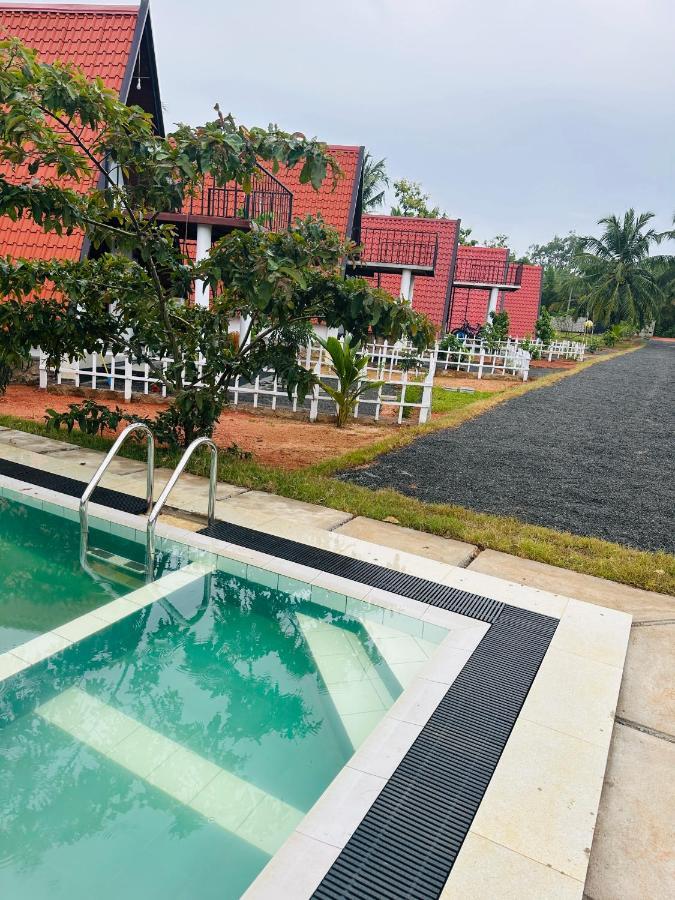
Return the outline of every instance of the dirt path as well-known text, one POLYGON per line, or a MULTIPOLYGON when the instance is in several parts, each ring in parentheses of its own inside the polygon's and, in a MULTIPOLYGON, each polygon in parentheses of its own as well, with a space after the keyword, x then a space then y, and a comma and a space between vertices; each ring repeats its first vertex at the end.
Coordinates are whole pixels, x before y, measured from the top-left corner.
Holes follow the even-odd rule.
MULTIPOLYGON (((264 412, 254 413, 241 410, 227 410, 222 414, 214 434, 216 443, 223 448, 235 443, 243 450, 253 452, 255 461, 288 469, 297 469, 372 443, 382 438, 390 428, 369 424, 351 424, 338 431, 331 422, 308 423, 307 419, 295 418, 278 413, 273 416, 264 412)), ((59 412, 65 411, 70 403, 82 403, 84 396, 72 394, 57 394, 22 385, 11 385, 4 396, 0 396, 0 415, 13 415, 43 423, 46 408, 51 408, 59 412)), ((154 417, 166 404, 151 402, 125 402, 116 395, 115 399, 97 398, 99 402, 114 408, 118 405, 140 416, 154 417)))
POLYGON ((596 536, 643 549, 675 551, 675 478, 675 344, 653 341, 645 348, 589 368, 550 387, 514 399, 455 429, 444 430, 421 438, 405 448, 382 457, 368 468, 345 473, 340 477, 372 488, 387 486, 428 502, 448 502, 486 512, 515 516, 526 521, 584 535, 596 536))

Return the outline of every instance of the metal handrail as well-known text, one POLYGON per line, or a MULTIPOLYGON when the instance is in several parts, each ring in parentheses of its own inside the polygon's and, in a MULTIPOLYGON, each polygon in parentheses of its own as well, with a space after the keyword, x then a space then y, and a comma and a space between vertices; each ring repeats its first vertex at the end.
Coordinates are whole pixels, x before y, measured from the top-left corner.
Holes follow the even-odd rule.
POLYGON ((160 495, 148 517, 146 536, 146 567, 148 577, 152 574, 155 552, 155 528, 158 517, 168 497, 186 466, 191 456, 198 447, 208 445, 211 451, 208 509, 208 526, 213 525, 215 514, 215 506, 217 479, 217 471, 218 451, 216 445, 210 438, 201 437, 194 440, 186 450, 160 495))
POLYGON ((153 501, 154 479, 154 437, 148 426, 140 422, 135 422, 126 427, 120 434, 88 484, 80 500, 79 513, 81 533, 80 538, 80 559, 82 564, 86 566, 86 557, 88 542, 88 504, 91 497, 108 467, 130 434, 136 431, 142 431, 146 433, 147 441, 147 471, 146 494, 146 512, 150 512, 153 501))

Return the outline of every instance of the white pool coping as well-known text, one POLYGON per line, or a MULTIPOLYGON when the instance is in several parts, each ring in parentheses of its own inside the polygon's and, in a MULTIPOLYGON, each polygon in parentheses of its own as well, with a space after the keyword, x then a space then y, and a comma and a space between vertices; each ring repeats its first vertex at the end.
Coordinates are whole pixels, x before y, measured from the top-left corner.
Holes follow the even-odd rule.
MULTIPOLYGON (((504 894, 539 899, 543 885, 562 896, 581 899, 630 627, 630 615, 462 569, 449 568, 438 581, 560 619, 560 623, 444 889, 443 898, 483 897, 481 882, 495 870, 504 894), (536 775, 528 779, 522 750, 537 755, 536 775), (538 782, 548 779, 561 796, 551 796, 538 782), (579 765, 570 765, 570 755, 579 757, 579 765)), ((163 578, 197 578, 214 567, 284 590, 310 585, 316 601, 347 612, 350 598, 365 601, 384 623, 404 614, 427 628, 442 627, 450 631, 430 661, 407 688, 246 892, 248 900, 310 897, 323 878, 489 627, 486 623, 267 554, 160 523, 157 528, 158 538, 189 546, 191 564, 163 578)), ((156 600, 156 586, 161 580, 129 594, 0 656, 0 681, 156 600)), ((0 493, 18 494, 21 501, 77 521, 79 500, 0 475, 0 493)), ((91 503, 90 526, 145 541, 145 519, 91 503)), ((419 557, 419 576, 430 578, 429 561, 419 557)))

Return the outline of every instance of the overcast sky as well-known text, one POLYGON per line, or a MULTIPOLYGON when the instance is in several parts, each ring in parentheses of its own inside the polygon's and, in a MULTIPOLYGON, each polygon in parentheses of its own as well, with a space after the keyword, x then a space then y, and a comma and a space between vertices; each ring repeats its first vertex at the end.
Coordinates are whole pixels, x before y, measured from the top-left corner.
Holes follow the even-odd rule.
POLYGON ((499 232, 508 234, 516 252, 570 230, 591 233, 599 217, 632 206, 657 213, 659 227, 667 227, 675 210, 675 0, 341 0, 331 4, 315 0, 150 0, 166 122, 200 123, 212 115, 215 101, 245 124, 273 123, 335 143, 363 144, 377 157, 385 156, 390 177, 419 180, 435 202, 484 240, 499 232))

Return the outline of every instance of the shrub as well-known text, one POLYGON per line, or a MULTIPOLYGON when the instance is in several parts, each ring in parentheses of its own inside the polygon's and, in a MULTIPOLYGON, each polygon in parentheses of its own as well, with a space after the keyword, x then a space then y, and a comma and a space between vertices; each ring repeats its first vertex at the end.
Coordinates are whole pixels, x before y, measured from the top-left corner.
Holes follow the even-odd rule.
POLYGON ((449 333, 444 336, 439 345, 439 350, 448 351, 452 353, 461 351, 464 347, 464 344, 455 334, 449 333))
POLYGON ((411 351, 406 351, 398 358, 397 367, 404 372, 408 372, 416 369, 420 366, 420 361, 416 354, 411 351))
POLYGON ((46 410, 45 421, 48 427, 59 431, 61 426, 65 426, 69 435, 76 424, 83 433, 91 435, 103 434, 105 430, 115 431, 121 422, 125 421, 128 417, 126 413, 118 407, 113 410, 92 400, 87 400, 81 404, 70 404, 67 411, 59 413, 50 408, 46 410))
POLYGON ((534 343, 530 338, 524 338, 520 343, 520 347, 530 353, 531 359, 533 360, 537 360, 541 359, 541 352, 539 348, 534 343))
POLYGON ((540 315, 535 324, 535 331, 536 337, 540 339, 546 347, 555 339, 555 331, 553 327, 551 315, 547 308, 543 307, 541 310, 540 315))
POLYGON ((0 395, 5 393, 7 387, 9 383, 12 372, 11 367, 1 360, 0 361, 0 395))
MULTIPOLYGON (((158 444, 174 449, 179 449, 184 445, 185 441, 179 417, 173 407, 159 412, 155 419, 135 415, 117 407, 113 410, 92 400, 88 400, 81 404, 70 404, 67 412, 59 413, 52 409, 48 409, 44 418, 48 427, 58 430, 64 425, 70 435, 76 425, 83 433, 91 435, 103 434, 106 430, 115 432, 120 424, 141 422, 150 428, 158 444)), ((253 454, 249 451, 242 450, 234 441, 229 447, 218 450, 241 460, 252 458, 253 454)), ((146 439, 142 434, 135 438, 142 441, 146 439)), ((214 432, 211 424, 209 436, 214 432)))
POLYGON ((504 310, 498 313, 494 312, 490 312, 490 321, 485 324, 481 330, 481 336, 490 350, 495 350, 500 342, 508 340, 510 323, 507 310, 504 310))
POLYGON ((360 344, 351 344, 351 336, 346 335, 342 343, 337 338, 331 337, 324 341, 320 339, 321 344, 330 356, 338 381, 337 388, 323 381, 319 381, 320 385, 336 404, 336 423, 338 428, 343 427, 361 395, 367 390, 377 390, 384 382, 365 382, 361 383, 365 369, 368 363, 368 356, 360 354, 360 344))

